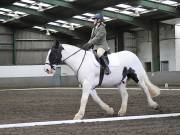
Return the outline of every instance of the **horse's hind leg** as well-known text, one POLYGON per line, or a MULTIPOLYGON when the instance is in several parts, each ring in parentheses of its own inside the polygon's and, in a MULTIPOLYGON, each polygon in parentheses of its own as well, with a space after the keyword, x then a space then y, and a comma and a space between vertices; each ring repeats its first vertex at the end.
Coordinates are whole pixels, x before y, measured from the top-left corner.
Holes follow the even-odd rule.
POLYGON ((125 83, 121 83, 118 87, 118 89, 121 95, 122 101, 121 107, 118 113, 118 116, 124 116, 126 114, 128 99, 128 95, 126 87, 126 84, 125 83))
POLYGON ((112 107, 108 107, 110 106, 108 105, 102 101, 100 97, 98 95, 95 89, 93 89, 90 93, 93 99, 101 108, 102 109, 106 111, 109 115, 113 115, 114 113, 114 111, 112 107))
POLYGON ((151 97, 150 93, 147 86, 146 85, 144 81, 145 80, 140 79, 142 80, 139 80, 138 84, 139 84, 142 89, 143 89, 147 97, 147 99, 149 106, 155 109, 159 108, 158 107, 158 104, 154 101, 153 100, 151 97))

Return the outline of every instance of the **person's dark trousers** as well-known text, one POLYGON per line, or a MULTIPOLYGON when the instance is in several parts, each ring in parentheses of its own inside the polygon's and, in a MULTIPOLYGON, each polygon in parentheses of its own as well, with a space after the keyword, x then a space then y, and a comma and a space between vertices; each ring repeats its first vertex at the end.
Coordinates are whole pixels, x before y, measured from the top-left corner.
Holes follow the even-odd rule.
POLYGON ((101 65, 105 68, 104 69, 105 74, 109 75, 111 72, 108 66, 109 62, 107 56, 102 55, 100 58, 101 65))

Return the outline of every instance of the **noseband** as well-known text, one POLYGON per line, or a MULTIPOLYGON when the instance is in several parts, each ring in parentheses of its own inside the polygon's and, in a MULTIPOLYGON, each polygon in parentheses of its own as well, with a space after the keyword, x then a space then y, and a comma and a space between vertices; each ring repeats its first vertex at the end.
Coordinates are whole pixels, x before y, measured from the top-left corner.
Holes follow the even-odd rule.
POLYGON ((53 68, 55 71, 55 68, 52 64, 48 63, 44 63, 50 66, 52 70, 53 68))

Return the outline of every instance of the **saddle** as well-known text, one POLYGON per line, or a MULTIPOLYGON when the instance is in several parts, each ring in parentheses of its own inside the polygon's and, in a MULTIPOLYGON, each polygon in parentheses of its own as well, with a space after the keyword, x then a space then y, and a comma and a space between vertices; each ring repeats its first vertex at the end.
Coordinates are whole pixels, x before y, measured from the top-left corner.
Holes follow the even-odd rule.
MULTIPOLYGON (((97 52, 93 50, 94 55, 97 61, 100 65, 100 71, 99 82, 98 86, 101 86, 104 76, 105 72, 105 67, 103 66, 103 62, 101 58, 98 57, 97 52)), ((107 60, 107 64, 109 65, 109 60, 107 54, 109 53, 106 52, 103 54, 106 60, 107 60)))

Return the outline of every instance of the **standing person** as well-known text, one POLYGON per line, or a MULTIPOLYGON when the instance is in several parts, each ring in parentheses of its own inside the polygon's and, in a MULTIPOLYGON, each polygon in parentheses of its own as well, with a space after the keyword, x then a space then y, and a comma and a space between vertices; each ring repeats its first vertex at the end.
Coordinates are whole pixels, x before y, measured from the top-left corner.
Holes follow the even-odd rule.
POLYGON ((107 52, 109 51, 109 47, 107 42, 106 39, 106 31, 105 27, 104 18, 102 14, 100 13, 98 13, 93 17, 94 21, 94 26, 92 30, 90 39, 85 45, 85 49, 88 50, 89 48, 93 48, 93 50, 97 52, 97 56, 99 57, 101 62, 100 62, 102 66, 103 66, 105 70, 105 74, 109 75, 111 72, 108 66, 109 61, 108 63, 107 52))

